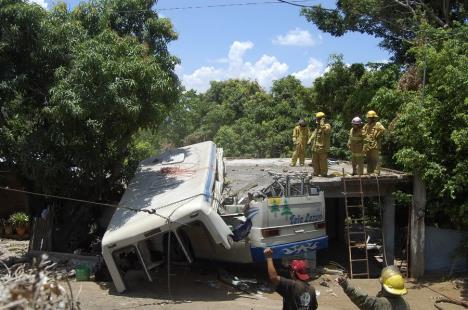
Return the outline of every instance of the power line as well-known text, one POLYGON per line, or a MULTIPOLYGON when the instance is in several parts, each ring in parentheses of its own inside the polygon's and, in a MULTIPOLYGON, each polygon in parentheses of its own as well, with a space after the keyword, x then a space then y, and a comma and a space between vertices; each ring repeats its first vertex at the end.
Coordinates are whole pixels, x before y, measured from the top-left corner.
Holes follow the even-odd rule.
POLYGON ((128 12, 138 12, 165 11, 188 10, 196 9, 217 8, 222 8, 240 6, 266 5, 275 4, 286 4, 303 7, 312 7, 310 6, 302 5, 298 3, 304 3, 312 0, 295 0, 289 1, 278 0, 274 1, 251 2, 237 3, 227 3, 208 5, 189 6, 183 7, 166 7, 150 9, 134 10, 124 10, 112 11, 117 12, 123 13, 128 12))
MULTIPOLYGON (((199 196, 206 196, 212 198, 220 205, 220 201, 213 196, 202 193, 203 194, 196 194, 192 196, 184 198, 180 200, 161 206, 157 208, 147 209, 140 209, 114 204, 98 202, 91 201, 80 199, 73 198, 62 196, 39 193, 25 190, 9 188, 9 187, 0 186, 0 190, 22 193, 29 195, 39 196, 47 198, 54 198, 54 199, 71 201, 81 203, 85 205, 91 205, 103 207, 110 207, 116 209, 123 209, 135 212, 141 212, 150 214, 155 215, 164 219, 169 222, 173 222, 181 225, 186 226, 185 224, 176 221, 169 218, 174 212, 168 217, 162 215, 156 212, 157 210, 181 203, 185 204, 190 201, 199 196)), ((178 206, 177 209, 182 206, 178 206)))
POLYGON ((302 4, 295 3, 300 1, 290 1, 280 0, 276 0, 279 2, 295 6, 306 8, 312 8, 312 6, 300 5, 302 4))

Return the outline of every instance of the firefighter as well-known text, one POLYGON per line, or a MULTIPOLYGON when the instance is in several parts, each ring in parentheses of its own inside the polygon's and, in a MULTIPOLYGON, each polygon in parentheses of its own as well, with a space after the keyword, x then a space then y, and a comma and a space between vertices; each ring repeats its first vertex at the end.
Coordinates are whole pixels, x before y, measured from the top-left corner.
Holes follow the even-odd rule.
POLYGON ((381 145, 381 140, 385 130, 384 126, 379 122, 377 120, 378 116, 376 112, 371 110, 366 113, 367 120, 367 124, 363 126, 364 139, 364 143, 363 150, 366 156, 367 164, 367 173, 372 174, 374 173, 378 175, 380 174, 380 158, 379 160, 381 145))
POLYGON ((300 165, 304 167, 305 158, 306 146, 310 133, 310 129, 306 126, 306 122, 302 119, 300 119, 297 126, 293 130, 293 141, 295 148, 295 150, 292 157, 291 166, 296 166, 297 160, 299 158, 300 165))
POLYGON ((396 309, 401 310, 408 310, 410 309, 409 305, 402 296, 408 292, 404 285, 404 280, 398 269, 394 266, 389 266, 382 269, 379 280, 381 284, 381 289, 376 297, 370 296, 366 293, 354 287, 346 278, 342 277, 337 278, 337 281, 343 289, 346 294, 359 309, 370 310, 392 310, 396 309))
POLYGON ((330 144, 331 128, 330 124, 326 122, 325 114, 323 112, 319 112, 315 114, 316 120, 316 128, 312 133, 308 141, 308 145, 311 145, 312 149, 312 163, 314 171, 314 176, 327 176, 328 172, 328 153, 330 148, 330 144))
POLYGON ((362 127, 362 120, 358 117, 354 117, 351 122, 352 126, 350 130, 349 137, 347 145, 350 150, 352 154, 351 158, 352 162, 352 171, 353 169, 352 175, 357 175, 355 174, 361 175, 363 174, 364 158, 363 147, 364 141, 364 137, 362 127))

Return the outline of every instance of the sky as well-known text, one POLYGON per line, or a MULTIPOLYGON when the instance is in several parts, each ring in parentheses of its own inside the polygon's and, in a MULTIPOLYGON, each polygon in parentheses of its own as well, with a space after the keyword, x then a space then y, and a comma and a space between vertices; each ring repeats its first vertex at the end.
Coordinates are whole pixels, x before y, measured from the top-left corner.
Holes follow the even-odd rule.
MULTIPOLYGON (((155 8, 161 17, 165 17, 171 20, 179 38, 168 46, 171 53, 179 58, 182 63, 176 67, 176 72, 186 89, 194 89, 200 92, 207 91, 212 80, 220 81, 234 78, 255 80, 268 91, 273 81, 292 74, 300 80, 304 86, 310 87, 315 79, 323 74, 326 69, 330 54, 342 54, 346 63, 382 62, 388 60, 390 54, 378 46, 379 39, 363 34, 348 33, 341 37, 334 37, 317 29, 313 23, 309 23, 300 13, 300 7, 269 0, 159 0, 155 8)), ((314 5, 320 3, 327 8, 335 8, 335 0, 301 0, 300 5, 314 5)), ((52 0, 30 0, 50 9, 53 4, 52 0)), ((71 9, 78 4, 80 0, 64 0, 71 9)))

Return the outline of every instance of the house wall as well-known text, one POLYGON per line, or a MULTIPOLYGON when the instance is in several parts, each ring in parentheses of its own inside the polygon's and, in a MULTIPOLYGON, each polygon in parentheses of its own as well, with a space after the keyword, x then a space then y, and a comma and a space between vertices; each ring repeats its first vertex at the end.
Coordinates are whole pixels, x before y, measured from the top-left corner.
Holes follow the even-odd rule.
POLYGON ((450 272, 452 268, 457 272, 464 272, 468 271, 468 257, 456 257, 457 250, 456 250, 462 240, 466 240, 468 237, 468 232, 462 232, 454 230, 435 228, 437 227, 425 226, 425 232, 426 236, 425 241, 424 255, 425 259, 425 271, 437 271, 450 272))

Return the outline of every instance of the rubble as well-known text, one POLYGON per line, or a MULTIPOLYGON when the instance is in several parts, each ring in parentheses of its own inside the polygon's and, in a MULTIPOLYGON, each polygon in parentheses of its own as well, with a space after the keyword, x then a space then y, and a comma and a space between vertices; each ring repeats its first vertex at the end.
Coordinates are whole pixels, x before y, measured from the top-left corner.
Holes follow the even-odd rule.
POLYGON ((260 283, 255 279, 242 279, 232 275, 224 269, 218 267, 217 269, 219 280, 224 283, 238 290, 251 295, 260 296, 264 293, 270 293, 275 290, 267 283, 260 283))
MULTIPOLYGON (((2 261, 0 261, 0 308, 7 309, 80 309, 80 303, 75 298, 70 286, 66 289, 57 282, 61 279, 57 275, 61 273, 57 271, 57 263, 51 262, 45 254, 38 259, 33 259, 32 263, 16 263, 9 267, 2 261)), ((65 280, 69 285, 67 277, 64 277, 65 280)))

